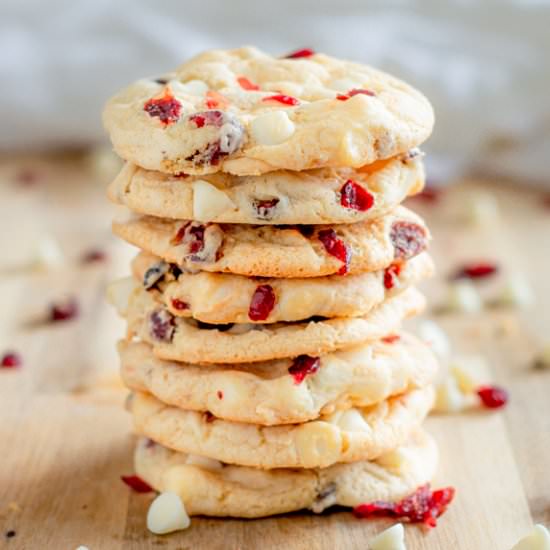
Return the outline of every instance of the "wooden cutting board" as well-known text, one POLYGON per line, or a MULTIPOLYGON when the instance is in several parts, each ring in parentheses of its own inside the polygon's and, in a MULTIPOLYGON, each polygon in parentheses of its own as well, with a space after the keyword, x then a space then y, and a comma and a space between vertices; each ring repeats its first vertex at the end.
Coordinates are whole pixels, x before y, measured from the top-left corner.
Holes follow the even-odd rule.
MULTIPOLYGON (((91 550, 108 549, 328 549, 367 549, 369 538, 390 522, 357 520, 347 511, 316 516, 304 513, 253 521, 194 518, 190 530, 161 538, 151 534, 145 528, 145 514, 152 496, 134 494, 120 480, 120 475, 132 473, 130 421, 122 406, 126 393, 118 381, 114 344, 124 327, 103 298, 107 281, 127 273, 132 250, 110 236, 109 223, 114 211, 103 198, 104 186, 79 160, 18 158, 0 160, 1 247, 0 282, 0 350, 16 349, 24 356, 23 369, 0 372, 0 548, 19 549, 73 549, 82 544, 91 550), (35 243, 48 234, 60 243, 69 260, 63 268, 36 272, 22 267, 35 243), (77 296, 82 312, 77 320, 51 325, 40 320, 48 304, 66 292, 77 296), (98 246, 110 256, 106 262, 83 266, 78 260, 82 252, 98 246)), ((463 260, 490 259, 499 263, 505 275, 517 270, 529 280, 537 296, 535 307, 526 311, 491 309, 479 315, 436 316, 451 336, 456 352, 484 354, 489 359, 495 379, 511 391, 510 405, 502 412, 473 411, 458 415, 431 417, 426 425, 440 444, 441 464, 435 485, 454 485, 458 497, 435 531, 427 534, 417 527, 406 528, 408 550, 506 550, 536 522, 550 524, 550 478, 547 471, 550 460, 550 372, 532 369, 533 356, 541 342, 549 339, 550 210, 537 191, 498 183, 463 182, 446 192, 436 204, 415 200, 409 204, 426 217, 435 237, 432 249, 441 274, 438 279, 423 286, 436 306, 445 292, 447 275, 463 260), (481 189, 498 198, 501 220, 481 229, 464 221, 471 200, 481 189)), ((484 290, 490 294, 499 286, 497 281, 484 290)))

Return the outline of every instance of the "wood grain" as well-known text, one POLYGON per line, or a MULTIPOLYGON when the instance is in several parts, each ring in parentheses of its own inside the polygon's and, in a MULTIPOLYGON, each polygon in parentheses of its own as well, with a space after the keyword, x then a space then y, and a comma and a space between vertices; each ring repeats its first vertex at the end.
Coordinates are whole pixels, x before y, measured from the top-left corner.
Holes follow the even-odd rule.
MULTIPOLYGON (((106 549, 323 549, 367 549, 369 537, 387 525, 388 521, 361 521, 342 511, 316 516, 304 513, 253 521, 195 518, 189 531, 156 538, 145 530, 145 515, 151 496, 132 494, 118 478, 132 472, 130 422, 123 408, 125 392, 118 380, 114 342, 123 332, 123 325, 103 299, 106 281, 126 273, 132 250, 110 236, 109 225, 114 210, 103 197, 104 184, 85 169, 81 159, 16 158, 0 160, 1 245, 3 253, 0 268, 0 350, 16 349, 24 356, 23 369, 0 372, 1 451, 0 486, 0 548, 18 549, 71 549, 83 544, 91 550, 106 549), (65 269, 38 271, 26 269, 34 243, 44 234, 54 235, 69 258, 65 269), (52 301, 67 293, 77 296, 82 310, 78 320, 55 324, 42 323, 42 315, 52 301), (89 247, 99 247, 109 253, 109 262, 82 266, 77 259, 89 247), (37 181, 29 186, 16 182, 22 170, 34 171, 37 181)), ((506 550, 536 522, 550 523, 550 479, 546 472, 550 459, 550 373, 532 369, 532 360, 538 346, 550 337, 549 257, 550 209, 542 207, 540 194, 532 190, 494 183, 462 182, 450 189, 436 205, 414 200, 409 204, 426 217, 434 235, 433 251, 441 272, 437 280, 424 286, 435 306, 443 298, 446 276, 464 260, 491 258, 501 264, 505 274, 516 270, 527 276, 537 295, 536 307, 527 311, 491 309, 480 315, 439 316, 457 351, 479 353, 489 357, 495 379, 509 388, 513 399, 503 412, 472 411, 461 415, 431 417, 427 425, 440 444, 441 465, 436 484, 456 486, 457 499, 436 530, 427 535, 417 527, 407 527, 408 549, 506 550), (501 212, 500 223, 478 229, 464 222, 465 204, 482 188, 497 196, 501 212)), ((486 285, 489 296, 497 287, 486 285)))

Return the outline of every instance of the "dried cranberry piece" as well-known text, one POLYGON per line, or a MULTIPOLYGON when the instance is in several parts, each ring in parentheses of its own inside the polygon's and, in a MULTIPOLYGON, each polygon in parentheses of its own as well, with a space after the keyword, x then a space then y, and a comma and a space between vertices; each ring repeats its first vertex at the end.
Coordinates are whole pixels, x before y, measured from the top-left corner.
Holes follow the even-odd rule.
POLYGON ((360 211, 365 211, 370 209, 374 203, 374 197, 364 188, 351 179, 348 179, 340 191, 340 202, 343 207, 353 209, 360 211))
POLYGON ((441 194, 441 190, 437 188, 428 185, 423 188, 423 190, 412 197, 414 199, 418 199, 426 201, 424 202, 434 203, 440 200, 441 194))
POLYGON ((251 320, 256 321, 262 321, 267 319, 275 304, 276 298, 273 288, 269 285, 259 285, 255 290, 250 303, 248 315, 251 320))
POLYGON ((195 113, 189 117, 189 121, 197 128, 202 128, 206 126, 211 126, 219 129, 216 139, 208 143, 202 148, 197 150, 192 154, 184 159, 199 165, 206 164, 217 165, 222 157, 232 154, 239 149, 243 142, 245 134, 244 128, 237 118, 222 111, 218 110, 211 110, 209 111, 199 112, 195 113))
POLYGON ((127 485, 134 491, 140 493, 145 493, 152 492, 153 488, 147 483, 138 476, 136 475, 129 476, 121 476, 121 480, 127 485))
POLYGON ((180 228, 172 240, 172 244, 177 245, 185 241, 188 247, 188 254, 195 254, 202 250, 204 246, 204 235, 206 227, 204 225, 193 222, 187 222, 180 228))
POLYGON ((315 55, 315 51, 309 48, 303 48, 290 53, 284 57, 288 59, 293 59, 309 57, 315 55))
POLYGON ((408 259, 415 256, 427 248, 427 237, 426 230, 421 226, 412 222, 403 221, 393 222, 390 233, 390 238, 394 248, 394 257, 401 259, 408 259))
POLYGON ((157 117, 166 126, 167 126, 178 121, 181 113, 182 104, 175 98, 167 88, 163 97, 159 98, 153 98, 147 101, 144 106, 144 110, 152 117, 157 117))
POLYGON ((391 334, 381 338, 381 341, 388 344, 392 344, 400 340, 400 335, 396 334, 391 334))
POLYGON ((219 400, 223 399, 223 392, 220 390, 217 391, 217 396, 219 400))
POLYGON ((396 284, 402 268, 402 265, 399 263, 392 264, 384 270, 384 287, 389 290, 393 288, 396 284))
POLYGON ((181 245, 184 251, 183 257, 195 262, 211 262, 219 259, 220 252, 220 248, 223 242, 223 232, 219 225, 215 224, 210 224, 204 225, 198 222, 185 222, 179 229, 176 234, 171 240, 171 244, 176 246, 181 245))
POLYGON ((217 110, 208 110, 210 111, 198 112, 193 114, 189 116, 189 121, 193 123, 198 128, 202 128, 205 126, 213 126, 219 128, 223 125, 225 116, 223 111, 217 110))
POLYGON ((245 90, 251 91, 255 91, 260 90, 259 86, 253 83, 247 78, 243 76, 237 78, 237 81, 241 87, 245 90))
POLYGON ((50 306, 49 315, 49 319, 54 322, 66 321, 77 317, 79 313, 79 307, 77 302, 75 298, 70 298, 61 302, 54 303, 50 306))
POLYGON ((87 264, 91 263, 102 262, 106 260, 107 256, 104 251, 97 249, 91 249, 82 254, 81 262, 87 264))
POLYGON ((341 238, 338 237, 334 229, 319 230, 318 237, 324 246, 327 252, 341 261, 343 265, 337 274, 343 275, 347 273, 351 259, 351 251, 341 238))
POLYGON ((505 405, 508 401, 509 397, 508 392, 504 388, 497 386, 483 386, 478 388, 476 392, 480 398, 484 406, 488 408, 499 408, 505 405))
POLYGON ((189 309, 189 304, 183 301, 176 298, 173 298, 171 301, 172 307, 177 310, 181 311, 189 309))
POLYGON ((300 104, 300 101, 296 98, 287 95, 281 94, 277 94, 269 96, 263 98, 262 101, 266 102, 269 101, 274 101, 290 106, 296 106, 300 104))
POLYGON ((230 103, 228 99, 224 96, 218 92, 212 90, 206 91, 206 99, 205 104, 208 109, 214 109, 218 107, 224 108, 228 107, 230 103))
POLYGON ((372 97, 376 97, 376 93, 370 90, 366 89, 354 89, 350 90, 344 94, 337 94, 336 99, 343 101, 345 101, 357 95, 367 95, 372 97))
POLYGON ((416 492, 400 501, 394 503, 383 501, 377 501, 356 506, 353 511, 354 515, 359 518, 380 517, 386 517, 406 519, 413 523, 422 523, 426 526, 431 528, 436 526, 436 520, 444 513, 454 497, 456 491, 452 487, 436 490, 432 492, 429 483, 418 488, 416 492))
POLYGON ((170 268, 169 264, 163 261, 159 261, 147 269, 144 275, 143 280, 143 285, 146 290, 148 290, 156 286, 163 278, 170 268))
POLYGON ((277 205, 281 200, 277 198, 273 198, 265 200, 255 199, 253 202, 253 206, 256 212, 256 216, 260 219, 265 220, 269 220, 273 218, 274 214, 274 210, 277 205))
POLYGON ((159 309, 152 312, 149 316, 149 334, 155 339, 164 342, 169 342, 172 340, 175 329, 175 319, 171 313, 163 309, 159 309))
POLYGON ((18 353, 11 351, 4 353, 0 362, 0 368, 17 368, 22 365, 22 361, 21 357, 18 353))
POLYGON ((306 355, 300 355, 294 359, 293 363, 288 369, 289 374, 293 376, 295 384, 300 384, 304 380, 307 375, 316 373, 320 367, 320 357, 313 357, 306 355))
POLYGON ((463 266, 456 274, 456 278, 465 278, 476 279, 488 277, 493 275, 498 272, 498 267, 496 264, 485 262, 480 262, 478 263, 474 263, 463 266))
POLYGON ((216 417, 209 411, 205 411, 203 415, 205 422, 210 423, 214 421, 216 417))

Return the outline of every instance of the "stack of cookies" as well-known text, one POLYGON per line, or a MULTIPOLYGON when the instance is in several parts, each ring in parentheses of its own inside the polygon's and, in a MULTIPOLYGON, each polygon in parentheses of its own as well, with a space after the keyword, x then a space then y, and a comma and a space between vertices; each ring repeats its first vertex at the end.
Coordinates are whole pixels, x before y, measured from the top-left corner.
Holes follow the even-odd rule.
POLYGON ((132 277, 111 285, 111 298, 129 325, 127 338, 119 344, 123 380, 132 392, 128 407, 140 439, 135 456, 136 473, 157 490, 179 493, 190 515, 257 517, 303 509, 319 512, 335 504, 350 506, 377 500, 394 501, 408 495, 430 480, 438 463, 435 444, 420 426, 432 405, 437 362, 423 343, 400 328, 403 320, 422 311, 425 299, 413 286, 434 272, 426 249, 430 234, 421 219, 399 203, 422 189, 425 175, 418 145, 428 137, 434 121, 431 107, 423 96, 404 83, 372 68, 304 50, 276 59, 253 48, 205 52, 168 75, 137 81, 109 101, 103 117, 116 151, 127 163, 108 191, 111 200, 130 209, 132 216, 114 224, 114 233, 141 250, 132 263, 132 277))

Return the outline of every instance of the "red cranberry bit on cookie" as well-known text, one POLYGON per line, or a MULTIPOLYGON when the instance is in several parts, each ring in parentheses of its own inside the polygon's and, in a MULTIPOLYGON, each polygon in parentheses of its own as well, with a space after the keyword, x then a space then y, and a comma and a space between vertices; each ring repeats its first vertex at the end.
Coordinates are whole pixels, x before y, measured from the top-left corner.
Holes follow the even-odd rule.
POLYGON ((0 364, 0 368, 4 368, 8 369, 21 367, 22 363, 22 359, 18 353, 10 351, 5 353, 2 357, 0 364))
POLYGON ((465 278, 476 279, 488 277, 493 275, 498 272, 498 267, 496 264, 484 262, 480 262, 478 263, 474 263, 463 266, 456 274, 456 278, 465 278))
POLYGON ((138 476, 136 475, 129 476, 121 476, 121 480, 127 485, 134 491, 138 493, 145 493, 152 492, 153 488, 147 483, 138 476))
POLYGON ((259 86, 253 83, 247 78, 243 76, 237 77, 237 81, 241 87, 245 90, 250 91, 255 91, 260 90, 259 86))
POLYGON ((162 342, 171 342, 175 328, 175 321, 172 314, 165 310, 155 310, 149 316, 149 321, 148 326, 151 337, 162 342))
POLYGON ((381 341, 388 344, 392 344, 400 340, 400 336, 397 334, 391 334, 381 338, 381 341))
POLYGON ((384 287, 389 290, 393 288, 397 284, 400 273, 402 267, 400 263, 392 264, 384 270, 384 287))
POLYGON ((307 375, 316 373, 320 367, 320 357, 313 357, 306 355, 300 355, 294 359, 292 365, 288 368, 288 372, 292 375, 296 384, 301 384, 307 375))
POLYGON ((214 421, 216 417, 209 411, 205 411, 203 415, 205 422, 210 423, 214 421))
POLYGON ((336 99, 343 101, 345 101, 357 95, 367 95, 373 97, 377 96, 376 95, 373 91, 366 89, 353 89, 343 94, 337 94, 336 99))
POLYGON ((73 298, 70 298, 62 302, 58 302, 51 305, 49 311, 49 320, 55 322, 66 321, 77 317, 79 313, 79 309, 77 301, 73 298))
POLYGON ((284 57, 287 59, 295 59, 309 57, 315 55, 315 51, 309 48, 305 48, 294 51, 284 57))
POLYGON ((271 198, 273 199, 261 200, 253 200, 253 206, 256 212, 256 216, 260 219, 265 220, 269 220, 273 218, 275 208, 280 201, 278 198, 271 198))
POLYGON ((300 101, 296 98, 287 95, 281 94, 276 94, 274 95, 265 97, 261 100, 265 102, 272 101, 281 103, 285 105, 292 106, 300 105, 300 101))
POLYGON ((368 191, 352 180, 348 179, 340 191, 340 202, 343 207, 361 211, 369 210, 373 206, 374 198, 368 191))
POLYGON ((189 309, 189 304, 183 301, 176 298, 175 298, 171 300, 172 307, 176 310, 182 311, 185 310, 189 309))
POLYGON ((178 121, 181 113, 181 103, 173 97, 169 89, 166 89, 163 97, 159 98, 153 98, 146 102, 143 109, 152 117, 157 117, 166 126, 167 126, 178 121))
POLYGON ((269 285, 259 285, 255 290, 250 303, 248 315, 251 320, 256 321, 262 321, 268 318, 275 305, 276 297, 273 288, 269 285))
POLYGON ((218 107, 227 108, 230 103, 228 99, 224 96, 218 92, 212 90, 206 91, 206 100, 205 104, 208 109, 214 109, 218 107))
POLYGON ((408 259, 417 255, 421 252, 426 249, 427 243, 427 239, 426 230, 421 226, 415 223, 404 221, 399 221, 392 224, 390 234, 390 238, 394 248, 394 257, 401 259, 408 259))
POLYGON ((341 261, 343 265, 337 273, 344 276, 348 271, 351 258, 351 251, 341 238, 338 237, 334 229, 319 230, 318 237, 324 246, 327 252, 341 261))
POLYGON ((217 394, 218 399, 222 400, 223 398, 223 393, 220 389, 219 391, 218 389, 217 394))
POLYGON ((484 406, 488 408, 499 408, 505 405, 508 401, 509 397, 508 393, 505 389, 498 386, 483 386, 478 388, 476 392, 480 398, 484 406))
POLYGON ((354 515, 359 518, 384 517, 407 519, 412 523, 422 523, 427 527, 432 528, 436 526, 437 518, 443 514, 453 499, 455 494, 455 489, 451 487, 444 488, 439 490, 431 491, 429 483, 418 488, 415 493, 395 503, 383 501, 377 501, 356 506, 353 511, 354 515))
POLYGON ((211 110, 209 111, 199 112, 189 116, 189 120, 198 128, 203 128, 201 127, 208 126, 221 127, 224 122, 224 113, 219 110, 211 110))

